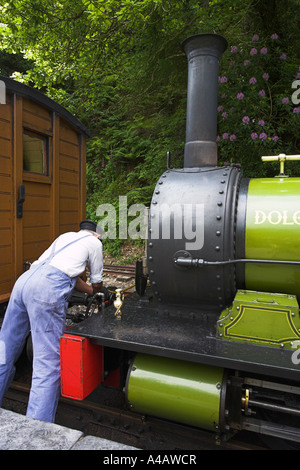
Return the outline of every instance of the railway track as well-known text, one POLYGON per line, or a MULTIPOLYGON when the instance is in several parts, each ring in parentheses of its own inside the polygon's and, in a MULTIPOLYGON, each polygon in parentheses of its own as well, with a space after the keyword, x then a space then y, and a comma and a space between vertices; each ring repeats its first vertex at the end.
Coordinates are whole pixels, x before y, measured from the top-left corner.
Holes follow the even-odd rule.
MULTIPOLYGON (((56 423, 70 428, 79 430, 86 435, 92 435, 115 441, 144 450, 218 450, 267 450, 256 435, 249 433, 238 433, 230 442, 223 442, 219 440, 212 434, 193 428, 137 414, 127 410, 125 406, 110 406, 87 399, 79 402, 62 397, 59 402, 56 418, 56 423)), ((29 385, 16 381, 11 384, 3 402, 3 407, 22 414, 26 413, 29 391, 29 385)))
POLYGON ((104 273, 113 275, 117 275, 119 274, 123 275, 134 276, 135 274, 135 266, 133 265, 120 265, 104 264, 103 269, 104 273))

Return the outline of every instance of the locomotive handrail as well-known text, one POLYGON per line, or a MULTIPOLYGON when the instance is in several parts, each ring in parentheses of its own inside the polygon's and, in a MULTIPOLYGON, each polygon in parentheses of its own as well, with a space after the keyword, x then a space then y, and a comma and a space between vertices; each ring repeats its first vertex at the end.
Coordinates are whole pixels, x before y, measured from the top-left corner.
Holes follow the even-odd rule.
POLYGON ((268 162, 279 161, 280 163, 280 175, 278 176, 285 176, 284 173, 284 165, 285 161, 299 161, 300 159, 300 155, 290 155, 280 154, 276 156, 262 156, 261 158, 263 162, 268 162))
POLYGON ((221 261, 209 261, 202 259, 196 259, 189 258, 179 257, 173 260, 176 266, 185 267, 192 267, 215 266, 219 266, 231 264, 244 263, 253 263, 276 264, 283 264, 296 265, 300 265, 300 261, 278 260, 273 260, 251 259, 232 259, 221 261))
POLYGON ((290 155, 280 154, 276 156, 263 156, 261 157, 262 161, 278 161, 282 160, 286 161, 287 160, 289 161, 300 160, 300 155, 290 155))

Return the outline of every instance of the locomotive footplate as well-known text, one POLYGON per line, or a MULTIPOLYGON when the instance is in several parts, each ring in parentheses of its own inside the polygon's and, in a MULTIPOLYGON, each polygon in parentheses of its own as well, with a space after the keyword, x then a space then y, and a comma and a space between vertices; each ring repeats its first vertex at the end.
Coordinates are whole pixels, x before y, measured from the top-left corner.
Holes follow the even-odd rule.
POLYGON ((218 312, 192 310, 161 308, 151 295, 141 298, 135 293, 127 296, 123 305, 121 319, 115 316, 116 308, 112 305, 86 319, 82 322, 68 329, 68 333, 89 338, 92 343, 124 350, 149 354, 243 371, 250 372, 288 379, 300 380, 300 370, 298 362, 293 360, 294 351, 253 344, 238 343, 233 341, 224 340, 216 337, 216 326, 218 318, 218 312))

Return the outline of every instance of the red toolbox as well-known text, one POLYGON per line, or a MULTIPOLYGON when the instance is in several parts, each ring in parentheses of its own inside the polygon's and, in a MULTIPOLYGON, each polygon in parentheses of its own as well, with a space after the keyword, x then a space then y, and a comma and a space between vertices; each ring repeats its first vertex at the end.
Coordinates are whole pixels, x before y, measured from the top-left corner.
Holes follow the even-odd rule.
POLYGON ((102 382, 104 372, 103 347, 98 345, 92 344, 88 338, 68 334, 64 334, 61 338, 60 344, 61 364, 61 392, 62 396, 78 400, 82 400, 88 395, 102 382))

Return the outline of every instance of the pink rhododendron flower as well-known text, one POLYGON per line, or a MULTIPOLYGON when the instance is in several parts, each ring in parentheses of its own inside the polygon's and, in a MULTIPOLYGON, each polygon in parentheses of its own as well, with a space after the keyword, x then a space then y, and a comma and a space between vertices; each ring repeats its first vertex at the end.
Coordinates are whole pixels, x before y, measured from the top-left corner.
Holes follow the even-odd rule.
POLYGON ((265 133, 261 133, 259 136, 260 139, 262 140, 266 140, 267 138, 267 134, 265 133))

